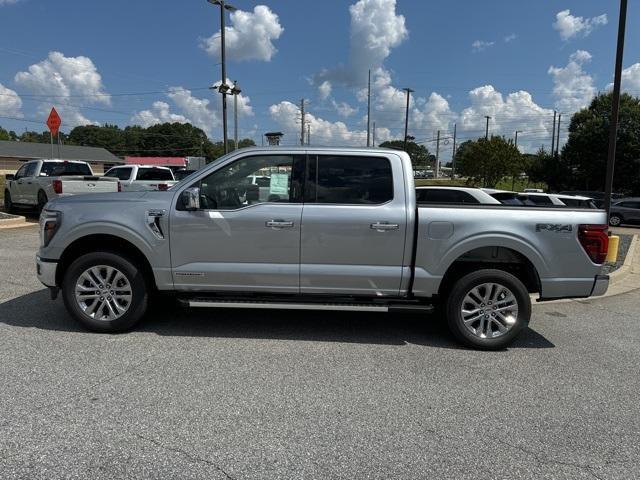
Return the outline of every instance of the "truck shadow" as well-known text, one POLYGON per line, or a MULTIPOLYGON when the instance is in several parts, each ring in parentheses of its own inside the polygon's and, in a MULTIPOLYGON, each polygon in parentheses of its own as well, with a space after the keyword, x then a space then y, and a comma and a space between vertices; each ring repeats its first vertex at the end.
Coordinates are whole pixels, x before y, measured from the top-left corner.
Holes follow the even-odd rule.
MULTIPOLYGON (((334 312, 220 309, 186 310, 167 298, 154 306, 144 320, 134 330, 138 332, 147 332, 167 336, 238 338, 355 343, 362 344, 404 345, 411 344, 453 349, 464 349, 450 335, 443 320, 436 315, 396 314, 348 312, 334 312)), ((68 315, 60 298, 54 302, 50 300, 48 290, 41 290, 5 302, 0 305, 0 323, 12 326, 75 333, 87 333, 84 329, 68 315)), ((552 348, 556 346, 533 329, 527 328, 509 349, 526 348, 552 348)))

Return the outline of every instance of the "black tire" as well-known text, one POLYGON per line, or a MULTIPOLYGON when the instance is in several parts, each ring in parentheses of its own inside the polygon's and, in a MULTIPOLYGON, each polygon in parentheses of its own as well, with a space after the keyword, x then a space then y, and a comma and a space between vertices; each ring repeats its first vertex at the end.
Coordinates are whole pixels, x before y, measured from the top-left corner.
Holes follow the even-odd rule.
POLYGON ((622 224, 623 220, 622 216, 618 214, 614 213, 610 215, 609 220, 609 224, 612 226, 619 226, 622 224))
POLYGON ((70 314, 87 329, 98 332, 112 333, 125 331, 130 329, 141 320, 147 310, 149 287, 140 268, 132 261, 116 253, 110 252, 96 252, 83 255, 75 260, 69 267, 65 273, 62 285, 62 294, 65 306, 70 314), (112 320, 97 319, 85 314, 76 300, 75 293, 76 284, 80 276, 89 268, 102 265, 116 268, 125 276, 131 287, 131 301, 125 313, 112 320))
MULTIPOLYGON (((453 286, 446 300, 446 307, 447 323, 452 334, 463 344, 470 347, 486 350, 496 350, 506 348, 528 324, 531 316, 531 302, 528 291, 522 282, 511 274, 504 271, 492 269, 486 269, 470 273, 459 279, 453 286), (464 323, 462 313, 465 297, 474 288, 489 283, 497 284, 511 291, 517 303, 518 311, 517 317, 514 324, 504 325, 508 328, 506 332, 494 338, 484 338, 470 331, 464 323)), ((489 323, 490 329, 494 330, 495 321, 491 319, 493 323, 489 323)), ((487 306, 487 309, 495 307, 487 306)), ((481 303, 483 309, 485 304, 481 303)))
POLYGON ((11 198, 11 194, 10 194, 9 190, 5 190, 4 195, 4 206, 5 212, 11 214, 15 213, 16 210, 11 198))
POLYGON ((41 189, 38 193, 37 198, 37 213, 40 214, 44 208, 48 200, 46 193, 42 190, 41 189))

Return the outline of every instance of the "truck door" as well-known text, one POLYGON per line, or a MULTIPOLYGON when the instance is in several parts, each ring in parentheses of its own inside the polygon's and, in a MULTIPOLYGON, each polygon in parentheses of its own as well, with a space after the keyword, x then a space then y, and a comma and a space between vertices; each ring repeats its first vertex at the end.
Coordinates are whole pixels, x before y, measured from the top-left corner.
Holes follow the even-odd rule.
POLYGON ((11 180, 11 184, 9 188, 11 197, 13 203, 22 203, 22 185, 24 181, 25 176, 28 165, 24 163, 18 170, 14 176, 14 180, 11 180))
POLYGON ((249 155, 236 160, 197 180, 185 188, 198 187, 200 194, 200 209, 196 211, 184 211, 180 206, 180 192, 171 217, 171 260, 174 283, 176 290, 257 291, 287 293, 299 293, 300 232, 302 208, 302 181, 304 173, 304 155, 274 154, 249 155), (259 187, 252 182, 254 175, 268 178, 269 194, 266 199, 260 197, 259 187))
POLYGON ((405 201, 404 177, 401 163, 381 154, 353 155, 319 155, 309 155, 305 189, 305 200, 302 218, 300 285, 302 293, 338 294, 382 296, 399 294, 403 269, 407 215, 405 201))
POLYGON ((19 179, 18 182, 20 193, 21 203, 33 205, 37 204, 37 194, 39 187, 36 176, 36 172, 38 169, 38 162, 32 162, 27 164, 24 174, 24 177, 19 179))

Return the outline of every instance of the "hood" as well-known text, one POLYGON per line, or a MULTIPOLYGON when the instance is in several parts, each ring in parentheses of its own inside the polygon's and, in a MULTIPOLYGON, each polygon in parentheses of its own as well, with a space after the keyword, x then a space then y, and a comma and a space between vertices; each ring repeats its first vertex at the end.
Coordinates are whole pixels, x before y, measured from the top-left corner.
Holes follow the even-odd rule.
POLYGON ((124 192, 102 193, 75 195, 59 197, 49 202, 46 209, 70 208, 75 208, 84 206, 88 207, 98 205, 102 208, 124 209, 128 208, 126 204, 139 203, 149 203, 158 208, 168 208, 175 193, 174 191, 143 191, 139 192, 124 192))

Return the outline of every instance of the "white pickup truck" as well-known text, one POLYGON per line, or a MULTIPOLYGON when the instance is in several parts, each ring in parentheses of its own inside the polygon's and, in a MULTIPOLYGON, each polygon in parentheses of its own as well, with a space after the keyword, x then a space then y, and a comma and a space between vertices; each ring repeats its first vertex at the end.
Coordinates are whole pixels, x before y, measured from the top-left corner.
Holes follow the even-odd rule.
POLYGON ((75 195, 89 193, 109 193, 118 191, 118 184, 114 179, 96 176, 87 162, 79 161, 55 160, 33 160, 25 163, 14 175, 10 174, 6 175, 6 183, 4 195, 5 210, 10 213, 19 207, 37 208, 40 212, 47 202, 61 196, 75 195))
POLYGON ((108 177, 118 179, 120 184, 120 191, 143 191, 158 190, 162 191, 167 190, 177 182, 174 177, 172 170, 166 167, 142 165, 126 165, 111 168, 104 175, 108 177))

